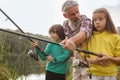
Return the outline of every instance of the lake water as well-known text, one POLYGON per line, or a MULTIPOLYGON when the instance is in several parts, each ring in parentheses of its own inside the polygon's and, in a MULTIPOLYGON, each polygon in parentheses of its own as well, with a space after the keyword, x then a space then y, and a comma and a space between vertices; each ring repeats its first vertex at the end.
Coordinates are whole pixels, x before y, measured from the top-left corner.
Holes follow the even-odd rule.
POLYGON ((45 74, 35 75, 37 74, 33 74, 26 76, 22 76, 17 79, 18 80, 45 80, 45 74))

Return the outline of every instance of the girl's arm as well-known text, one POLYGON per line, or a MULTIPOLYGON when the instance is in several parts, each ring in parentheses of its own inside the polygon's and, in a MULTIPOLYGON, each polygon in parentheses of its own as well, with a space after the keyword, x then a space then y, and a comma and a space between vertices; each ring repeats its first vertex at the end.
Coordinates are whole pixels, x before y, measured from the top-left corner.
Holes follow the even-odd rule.
POLYGON ((120 65, 120 57, 110 57, 110 59, 109 57, 110 61, 120 65))
POLYGON ((101 56, 103 57, 97 57, 93 59, 87 58, 87 59, 90 64, 94 64, 104 66, 109 66, 111 63, 110 59, 106 58, 105 60, 105 57, 101 56))
POLYGON ((104 57, 97 58, 93 60, 90 60, 89 58, 89 62, 92 63, 98 63, 99 61, 100 65, 102 63, 107 64, 103 62, 109 62, 107 63, 112 62, 118 64, 120 64, 120 57, 116 57, 106 56, 102 56, 104 57))

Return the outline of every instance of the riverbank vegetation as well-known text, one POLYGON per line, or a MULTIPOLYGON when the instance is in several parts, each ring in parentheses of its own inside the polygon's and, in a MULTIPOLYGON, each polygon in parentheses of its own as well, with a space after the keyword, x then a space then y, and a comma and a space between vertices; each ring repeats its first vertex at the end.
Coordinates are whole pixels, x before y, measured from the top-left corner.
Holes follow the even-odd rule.
MULTIPOLYGON (((32 50, 31 43, 26 37, 19 36, 14 34, 11 34, 3 32, 0 31, 0 80, 8 80, 12 78, 14 80, 15 80, 19 77, 23 75, 26 76, 30 75, 31 74, 38 74, 45 73, 45 68, 46 62, 42 61, 39 57, 39 61, 36 61, 28 55, 28 52, 31 48, 32 50)), ((70 65, 69 72, 67 74, 67 80, 72 80, 72 59, 70 59, 69 62, 69 67, 70 65)), ((38 34, 26 33, 26 34, 41 38, 47 40, 51 40, 47 37, 49 36, 43 36, 38 34)), ((43 50, 47 44, 47 43, 42 41, 38 41, 40 48, 43 50)), ((120 80, 120 74, 118 74, 118 80, 120 80)), ((16 30, 14 31, 18 32, 20 31, 16 30)), ((119 70, 120 72, 120 68, 118 68, 119 70)))

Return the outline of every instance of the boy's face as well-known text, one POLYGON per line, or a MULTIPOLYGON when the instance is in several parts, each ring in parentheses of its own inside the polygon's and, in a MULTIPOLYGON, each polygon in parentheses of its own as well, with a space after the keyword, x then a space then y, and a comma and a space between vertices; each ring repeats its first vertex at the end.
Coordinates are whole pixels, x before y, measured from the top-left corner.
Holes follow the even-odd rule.
POLYGON ((52 32, 49 34, 51 39, 57 42, 61 40, 58 35, 54 32, 52 32))

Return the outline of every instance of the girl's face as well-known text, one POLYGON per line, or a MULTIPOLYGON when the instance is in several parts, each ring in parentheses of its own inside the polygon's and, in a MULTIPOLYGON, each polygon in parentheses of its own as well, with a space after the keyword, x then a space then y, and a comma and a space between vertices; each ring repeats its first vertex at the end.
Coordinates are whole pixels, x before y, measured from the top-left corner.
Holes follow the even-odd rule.
POLYGON ((107 22, 106 17, 107 16, 103 13, 94 13, 93 16, 93 21, 94 25, 97 30, 97 31, 102 32, 104 31, 106 26, 106 20, 107 22))
POLYGON ((58 35, 59 34, 54 33, 56 32, 52 32, 49 34, 51 39, 57 42, 60 42, 61 40, 58 35))

